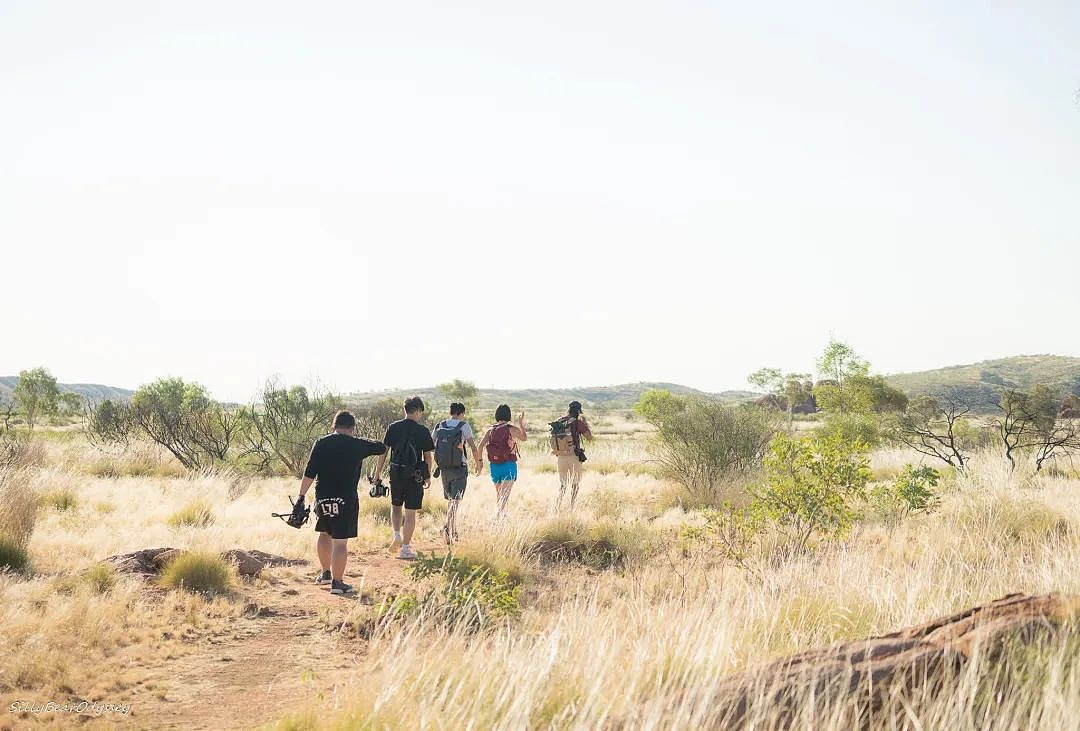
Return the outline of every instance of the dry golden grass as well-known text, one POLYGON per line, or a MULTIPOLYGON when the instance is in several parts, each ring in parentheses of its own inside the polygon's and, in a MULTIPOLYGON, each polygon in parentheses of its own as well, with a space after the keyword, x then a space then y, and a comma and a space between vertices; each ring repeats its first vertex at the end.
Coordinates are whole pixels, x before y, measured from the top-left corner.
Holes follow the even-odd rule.
MULTIPOLYGON (((471 478, 461 516, 462 554, 524 579, 523 612, 517 620, 478 632, 455 632, 432 617, 403 618, 368 636, 341 639, 363 659, 333 678, 295 679, 312 686, 305 705, 282 710, 281 728, 594 728, 608 723, 650 728, 697 728, 713 723, 710 689, 720 678, 784 654, 887 631, 1012 593, 1080 590, 1080 480, 1063 471, 1033 479, 1011 473, 995 456, 981 455, 968 473, 948 477, 939 511, 891 525, 864 520, 844 542, 786 562, 767 563, 760 583, 706 551, 683 551, 676 536, 681 525, 699 520, 663 498, 672 488, 646 472, 596 471, 588 462, 575 522, 551 516, 559 481, 545 466, 553 460, 539 451, 526 454, 506 522, 494 525, 495 498, 488 475, 471 478), (570 552, 557 559, 537 548, 542 542, 621 546, 615 569, 570 552)), ((0 485, 18 485, 19 518, 0 515, 5 530, 32 534, 28 546, 33 575, 0 574, 0 622, 11 650, 0 658, 0 695, 58 692, 105 695, 120 701, 150 667, 167 666, 169 656, 205 646, 204 631, 225 625, 245 610, 247 584, 218 599, 163 589, 95 567, 104 556, 167 545, 213 553, 232 548, 254 548, 290 557, 311 557, 313 534, 286 528, 268 513, 287 509, 296 481, 272 478, 239 480, 229 473, 171 474, 167 469, 135 476, 121 467, 102 475, 87 467, 101 456, 74 441, 51 449, 48 463, 0 485), (71 491, 75 510, 36 509, 38 493, 71 491), (214 521, 170 525, 170 516, 196 503, 208 508, 214 521)), ((1077 728, 1080 717, 1080 670, 1063 648, 1048 647, 1037 660, 1042 670, 999 698, 994 727, 1077 728)), ((872 721, 874 728, 979 728, 985 668, 975 664, 950 692, 916 698, 872 721)), ((387 503, 365 497, 350 575, 358 575, 389 535, 387 503)), ((845 705, 806 701, 798 728, 839 728, 858 724, 845 705)), ((417 542, 435 545, 445 509, 436 486, 420 519, 417 542)), ((895 450, 874 455, 874 472, 885 479, 916 456, 895 450)), ((612 461, 641 454, 640 446, 618 438, 589 451, 612 461)), ((338 627, 346 610, 318 610, 321 626, 338 627)), ((759 729, 776 723, 767 707, 752 716, 759 729)))

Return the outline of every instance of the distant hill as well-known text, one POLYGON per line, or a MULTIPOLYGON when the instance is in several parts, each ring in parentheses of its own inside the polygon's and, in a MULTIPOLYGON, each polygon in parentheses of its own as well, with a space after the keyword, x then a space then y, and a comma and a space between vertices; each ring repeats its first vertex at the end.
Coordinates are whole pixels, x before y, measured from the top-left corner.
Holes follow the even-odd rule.
MULTIPOLYGON (((133 391, 126 389, 98 384, 57 384, 62 392, 74 392, 87 399, 95 402, 107 399, 116 400, 127 400, 131 398, 133 391)), ((19 380, 17 376, 0 377, 0 399, 9 396, 19 380)))
POLYGON ((885 377, 889 383, 911 395, 919 395, 937 392, 947 388, 959 388, 970 404, 977 405, 992 402, 1003 388, 1027 389, 1039 382, 1057 388, 1064 393, 1080 394, 1080 358, 1066 356, 1044 355, 1024 355, 918 372, 894 374, 885 377))
MULTIPOLYGON (((562 410, 571 400, 580 400, 586 408, 627 409, 633 406, 646 391, 657 389, 663 389, 680 394, 689 394, 715 398, 725 401, 739 401, 753 398, 757 395, 748 391, 726 391, 718 393, 709 393, 677 384, 658 382, 642 382, 609 386, 598 386, 558 389, 480 389, 479 404, 481 408, 492 409, 503 402, 516 406, 562 410)), ((363 403, 388 398, 400 401, 412 395, 419 395, 427 402, 441 406, 447 400, 433 387, 411 389, 398 389, 348 394, 346 402, 363 403)))

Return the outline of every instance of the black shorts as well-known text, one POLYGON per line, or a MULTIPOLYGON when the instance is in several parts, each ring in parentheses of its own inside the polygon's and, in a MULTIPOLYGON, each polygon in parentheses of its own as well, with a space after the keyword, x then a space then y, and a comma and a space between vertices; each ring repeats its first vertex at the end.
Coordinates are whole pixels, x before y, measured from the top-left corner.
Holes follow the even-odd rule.
POLYGON ((396 506, 403 506, 407 509, 414 510, 419 510, 422 505, 424 494, 424 485, 415 481, 415 469, 392 467, 390 471, 390 483, 391 505, 396 506))
POLYGON ((359 501, 357 497, 348 498, 336 497, 320 498, 316 495, 316 501, 312 508, 317 518, 314 531, 328 534, 335 539, 357 538, 358 527, 359 501))
POLYGON ((459 500, 463 498, 466 490, 468 474, 469 474, 467 466, 440 468, 444 498, 447 500, 459 500))

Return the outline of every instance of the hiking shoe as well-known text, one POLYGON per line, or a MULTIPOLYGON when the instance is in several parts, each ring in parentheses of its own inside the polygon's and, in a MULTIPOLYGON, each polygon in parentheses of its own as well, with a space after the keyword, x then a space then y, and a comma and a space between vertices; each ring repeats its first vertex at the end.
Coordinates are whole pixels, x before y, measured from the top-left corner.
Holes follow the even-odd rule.
POLYGON ((315 581, 315 585, 323 585, 332 583, 332 578, 331 571, 325 570, 318 575, 315 581))
POLYGON ((411 546, 402 546, 399 553, 398 558, 405 560, 414 560, 418 557, 415 551, 411 546))
POLYGON ((335 595, 342 595, 354 592, 353 591, 353 587, 350 585, 338 580, 332 580, 330 594, 335 595))
POLYGON ((455 543, 460 541, 460 536, 457 530, 456 529, 453 533, 453 540, 455 543))
POLYGON ((392 553, 399 550, 402 545, 402 538, 394 538, 391 543, 388 550, 392 553))
POLYGON ((452 542, 451 535, 448 526, 444 526, 441 531, 441 534, 447 545, 450 546, 452 542))

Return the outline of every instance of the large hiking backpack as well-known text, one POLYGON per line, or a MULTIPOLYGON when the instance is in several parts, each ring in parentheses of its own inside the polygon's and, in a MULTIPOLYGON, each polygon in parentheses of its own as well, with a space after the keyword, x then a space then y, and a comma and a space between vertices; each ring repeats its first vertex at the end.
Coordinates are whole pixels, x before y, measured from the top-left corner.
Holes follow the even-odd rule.
POLYGON ((509 423, 496 424, 491 430, 487 446, 488 460, 492 463, 499 464, 509 462, 516 462, 517 457, 511 445, 512 431, 509 423))
POLYGON ((574 418, 567 416, 549 423, 550 429, 550 444, 553 453, 567 455, 574 454, 574 436, 572 430, 572 425, 575 420, 574 418))
POLYGON ((466 422, 462 420, 456 426, 450 427, 445 420, 437 425, 434 433, 435 451, 435 461, 441 469, 465 466, 463 443, 464 445, 463 430, 466 422))

